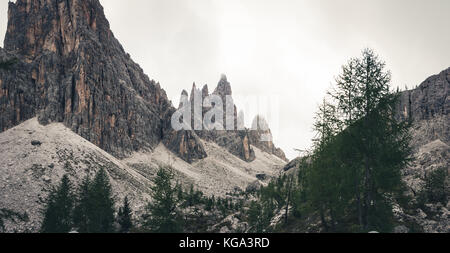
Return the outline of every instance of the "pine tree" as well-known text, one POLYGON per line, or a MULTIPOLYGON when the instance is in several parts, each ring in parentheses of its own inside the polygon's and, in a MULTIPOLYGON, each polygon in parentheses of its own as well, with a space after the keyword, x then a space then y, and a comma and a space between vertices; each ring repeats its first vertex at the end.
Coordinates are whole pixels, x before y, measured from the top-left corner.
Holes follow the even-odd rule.
POLYGON ((384 70, 385 65, 371 49, 365 49, 361 58, 353 59, 343 68, 343 72, 337 79, 337 88, 331 94, 337 106, 332 106, 325 104, 321 107, 319 116, 316 120, 315 128, 319 135, 316 142, 310 174, 310 198, 321 214, 323 226, 331 225, 331 230, 340 218, 346 219, 357 217, 359 228, 365 230, 376 230, 388 231, 392 216, 390 199, 399 194, 402 188, 400 170, 408 164, 410 152, 409 122, 398 122, 394 117, 398 94, 390 91, 389 86, 391 78, 390 72, 384 70))
POLYGON ((129 201, 128 202, 128 197, 125 197, 123 204, 123 206, 119 209, 118 214, 118 222, 120 226, 120 233, 128 233, 131 229, 133 225, 132 222, 132 212, 129 201))
POLYGON ((321 106, 320 106, 315 118, 314 130, 318 133, 314 141, 314 145, 315 149, 311 158, 312 164, 308 173, 308 191, 309 201, 312 208, 318 211, 321 219, 322 225, 325 231, 334 230, 338 218, 343 211, 344 201, 342 198, 343 182, 343 177, 340 166, 337 162, 339 159, 338 135, 341 126, 337 116, 337 110, 335 106, 325 100, 321 106))
POLYGON ((365 49, 356 70, 357 90, 353 103, 358 121, 354 125, 356 130, 354 135, 362 158, 363 166, 362 170, 363 200, 362 209, 364 229, 368 230, 377 229, 389 229, 385 226, 392 217, 390 201, 385 196, 392 194, 399 194, 402 184, 400 170, 408 164, 411 151, 410 145, 409 122, 398 122, 394 117, 396 104, 398 100, 398 94, 392 93, 389 88, 391 77, 390 72, 385 70, 385 64, 371 49, 365 49))
POLYGON ((92 183, 91 190, 90 194, 92 202, 91 211, 89 215, 90 232, 97 233, 109 233, 114 231, 114 215, 115 211, 114 206, 114 200, 112 196, 112 190, 107 173, 104 169, 101 169, 96 175, 92 183))
POLYGON ((72 228, 72 215, 74 203, 74 196, 72 192, 72 185, 67 175, 65 175, 62 179, 60 184, 57 188, 52 190, 49 196, 47 201, 45 210, 43 223, 41 228, 41 232, 46 233, 68 233, 72 228))
POLYGON ((86 233, 90 232, 89 229, 89 220, 90 212, 92 208, 91 203, 91 194, 90 196, 91 188, 91 181, 88 175, 83 180, 79 188, 77 199, 77 203, 74 212, 74 224, 77 229, 79 233, 86 233))
POLYGON ((155 184, 152 188, 152 201, 147 206, 146 213, 143 217, 144 221, 144 227, 151 232, 158 233, 174 233, 182 231, 181 224, 182 219, 178 209, 179 200, 177 198, 177 187, 173 185, 173 174, 171 168, 165 168, 161 167, 158 172, 156 177, 153 182, 155 184))
POLYGON ((249 208, 248 213, 248 220, 250 228, 250 232, 255 233, 266 233, 271 231, 270 227, 273 216, 274 216, 275 206, 272 201, 252 201, 249 208))
POLYGON ((84 179, 80 187, 78 199, 74 214, 74 222, 80 233, 109 233, 114 231, 114 215, 115 211, 114 206, 114 200, 112 196, 112 191, 108 176, 105 170, 101 169, 96 175, 94 179, 91 181, 88 176, 84 179))

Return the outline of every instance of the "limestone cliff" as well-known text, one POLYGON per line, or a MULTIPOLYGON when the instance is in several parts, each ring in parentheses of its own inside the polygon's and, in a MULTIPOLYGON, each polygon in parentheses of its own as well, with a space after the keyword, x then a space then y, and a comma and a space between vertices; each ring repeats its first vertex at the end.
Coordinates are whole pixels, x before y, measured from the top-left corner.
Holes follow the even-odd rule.
POLYGON ((113 34, 98 0, 17 0, 16 3, 9 2, 8 26, 4 44, 6 50, 0 50, 0 59, 18 59, 12 69, 0 71, 0 132, 10 128, 37 115, 40 123, 62 122, 76 133, 108 152, 118 157, 124 157, 138 150, 152 150, 162 141, 173 151, 188 161, 206 157, 206 153, 194 132, 174 132, 170 126, 170 119, 174 109, 165 92, 156 81, 150 80, 140 67, 130 58, 113 34), (186 147, 182 142, 188 143, 186 147))

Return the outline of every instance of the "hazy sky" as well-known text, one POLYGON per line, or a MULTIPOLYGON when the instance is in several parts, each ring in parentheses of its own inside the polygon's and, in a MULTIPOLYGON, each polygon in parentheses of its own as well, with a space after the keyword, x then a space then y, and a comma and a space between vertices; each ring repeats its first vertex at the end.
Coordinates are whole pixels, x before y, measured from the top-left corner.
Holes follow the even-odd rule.
MULTIPOLYGON (((311 144, 313 116, 315 110, 344 63, 351 57, 358 56, 363 48, 371 47, 385 60, 393 75, 393 87, 417 86, 428 77, 450 67, 450 0, 444 0, 283 0, 101 0, 114 34, 151 79, 158 80, 176 105, 183 88, 190 91, 193 81, 199 86, 207 83, 212 91, 220 78, 220 74, 225 73, 230 81, 235 95, 246 96, 250 95, 265 96, 278 95, 280 99, 279 129, 274 129, 276 136, 275 142, 292 158, 297 155, 293 148, 308 148, 311 144)), ((7 19, 7 0, 0 0, 0 41, 3 41, 7 19)))

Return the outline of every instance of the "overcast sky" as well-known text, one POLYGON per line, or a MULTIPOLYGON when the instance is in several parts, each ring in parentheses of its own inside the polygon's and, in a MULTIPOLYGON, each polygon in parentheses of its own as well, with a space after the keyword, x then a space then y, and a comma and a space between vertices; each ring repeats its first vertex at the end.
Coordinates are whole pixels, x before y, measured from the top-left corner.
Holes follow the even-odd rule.
MULTIPOLYGON (((234 95, 245 96, 269 96, 278 95, 280 99, 279 129, 274 129, 276 136, 275 143, 285 151, 290 159, 297 155, 293 148, 306 149, 311 145, 313 116, 317 106, 340 71, 341 66, 351 57, 358 56, 364 47, 371 47, 385 60, 393 75, 393 87, 417 86, 428 77, 450 67, 450 0, 444 0, 279 0, 101 0, 114 34, 151 79, 158 80, 176 105, 183 88, 190 91, 193 81, 199 86, 207 83, 213 91, 222 73, 226 74, 232 86, 234 95)), ((0 11, 0 41, 3 41, 7 19, 7 0, 1 0, 0 11)), ((246 120, 250 120, 251 115, 246 115, 246 120)))

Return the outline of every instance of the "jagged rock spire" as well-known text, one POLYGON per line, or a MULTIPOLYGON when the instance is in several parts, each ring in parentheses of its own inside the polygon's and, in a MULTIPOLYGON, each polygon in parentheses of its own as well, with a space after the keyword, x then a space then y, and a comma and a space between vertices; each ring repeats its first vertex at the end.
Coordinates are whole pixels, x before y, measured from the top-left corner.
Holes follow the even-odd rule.
POLYGON ((213 94, 218 95, 222 97, 229 95, 231 96, 232 94, 231 84, 229 83, 225 74, 223 74, 222 73, 221 78, 213 94))
POLYGON ((179 109, 182 108, 182 107, 186 101, 189 97, 188 92, 185 90, 183 90, 180 97, 179 107, 178 107, 179 109))
POLYGON ((202 89, 202 97, 204 98, 209 96, 209 92, 208 85, 205 84, 202 89))

